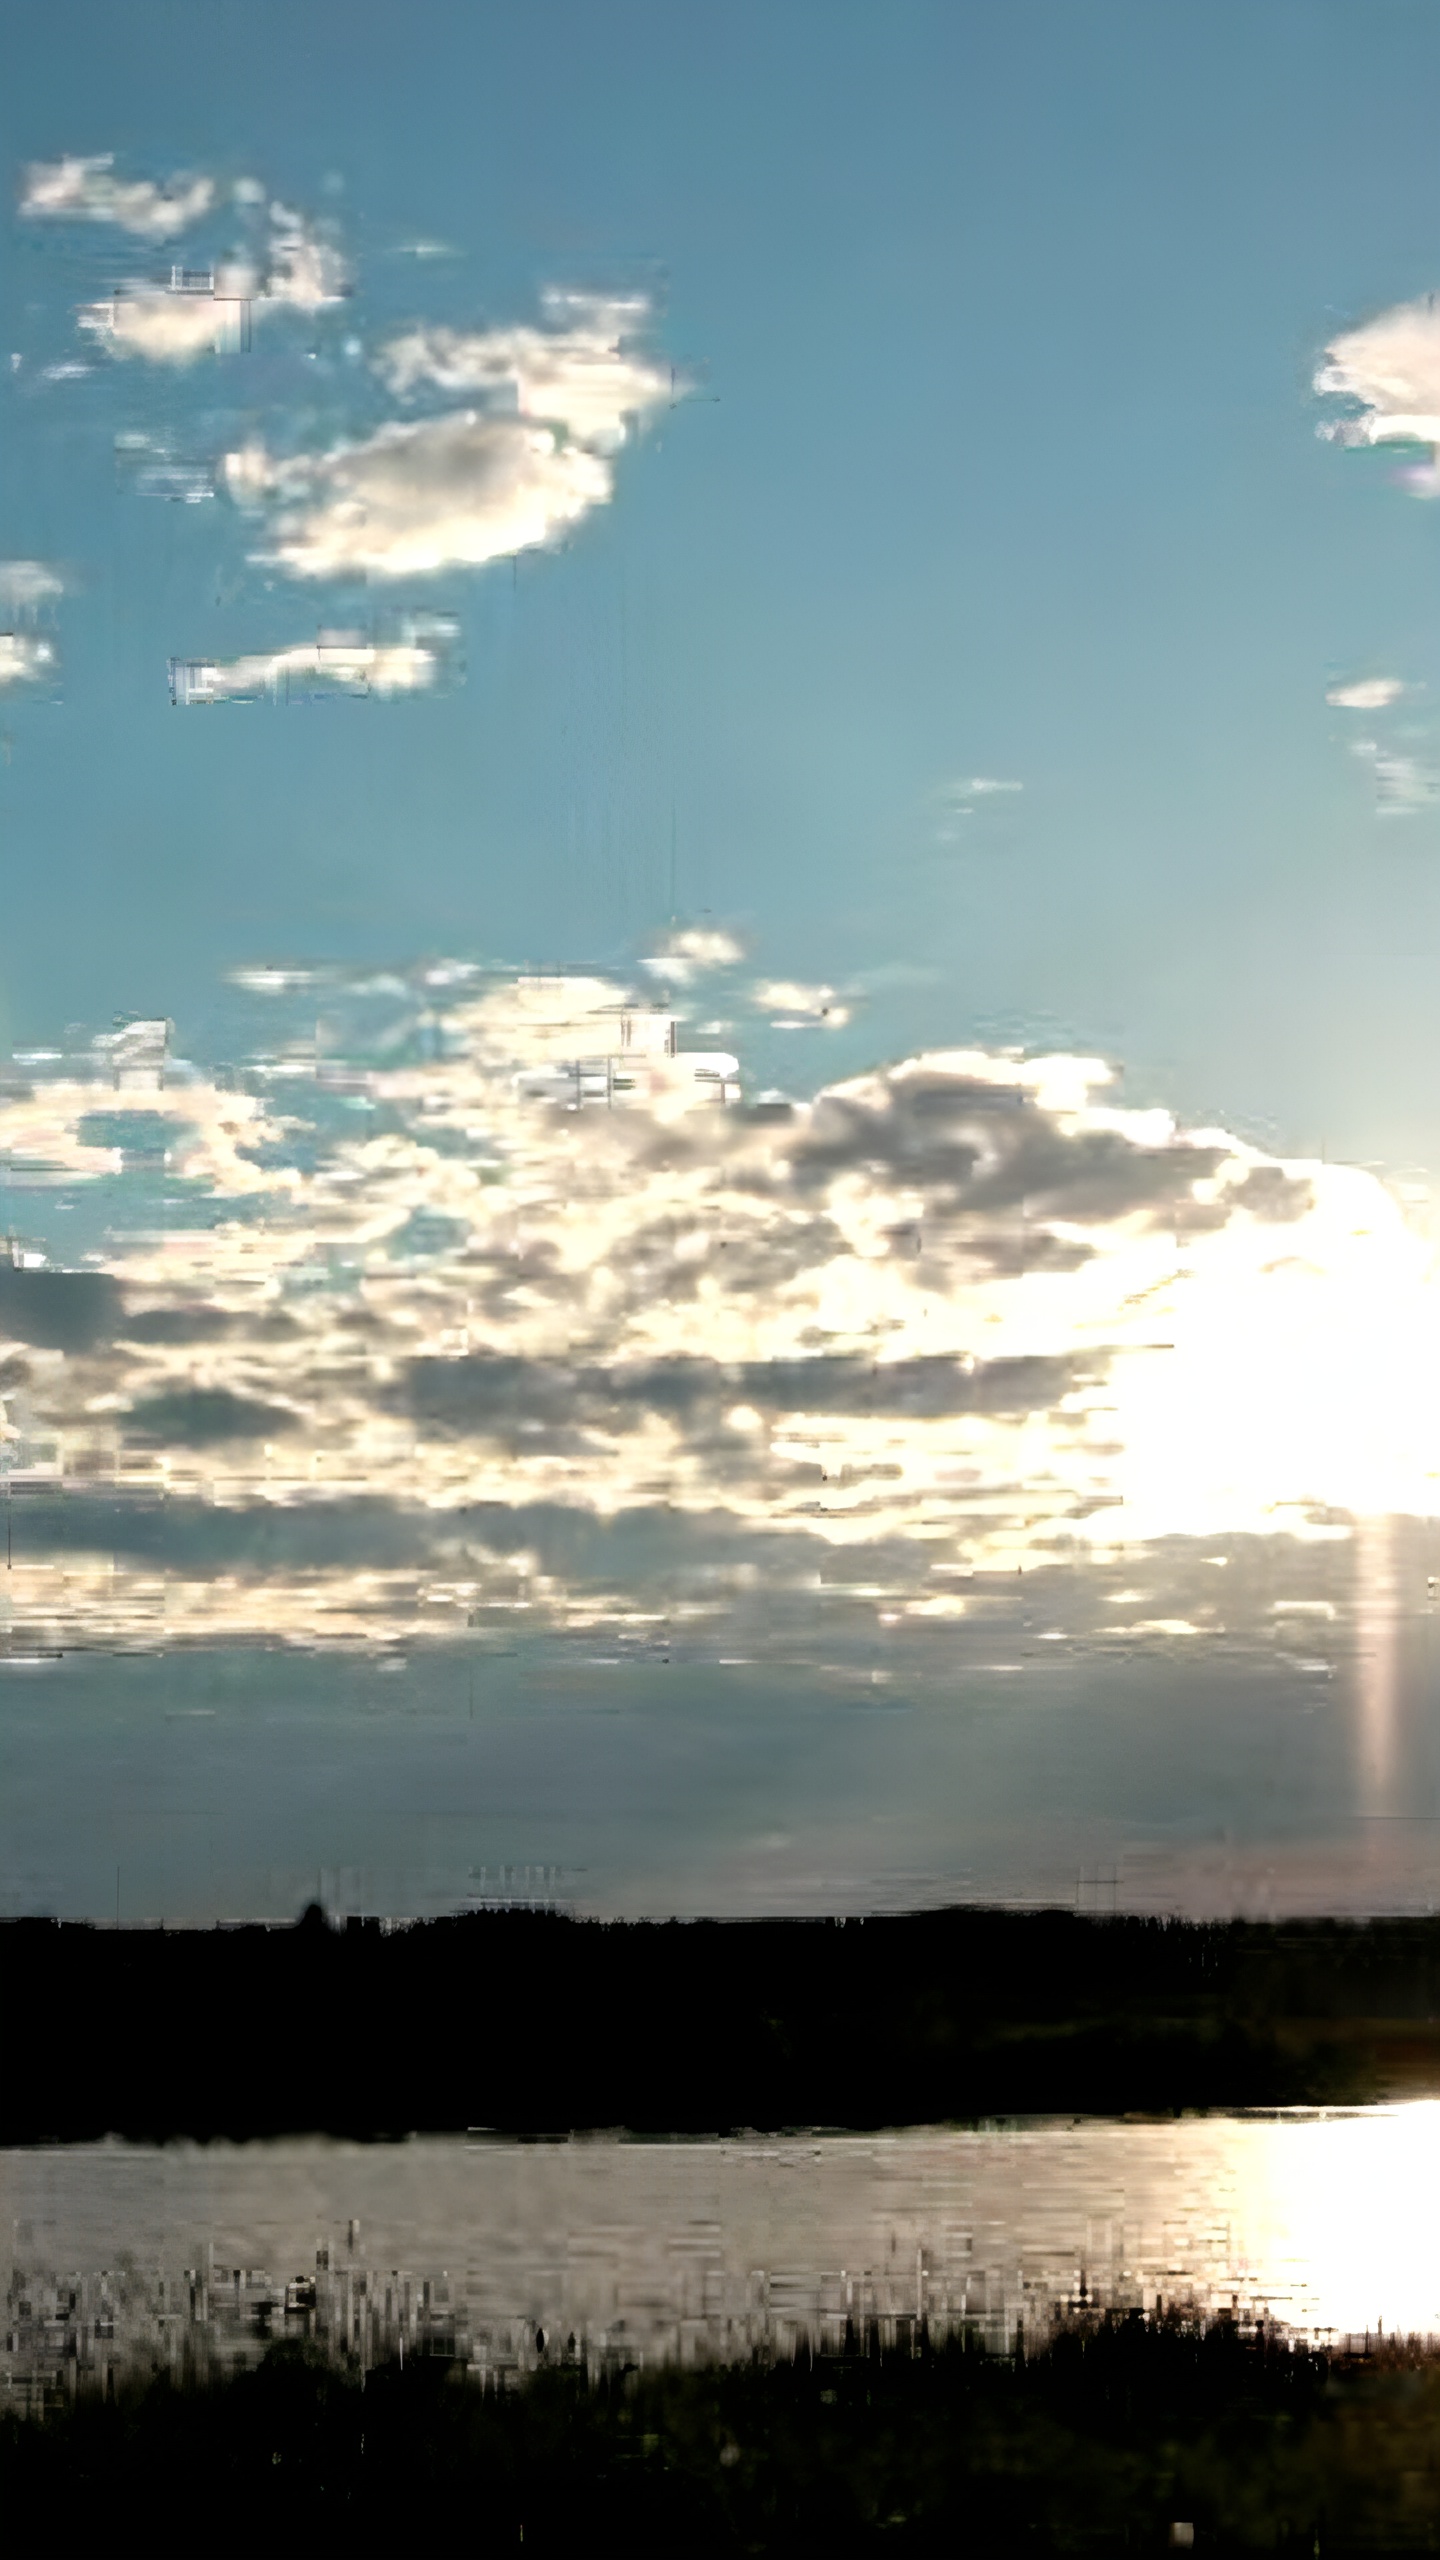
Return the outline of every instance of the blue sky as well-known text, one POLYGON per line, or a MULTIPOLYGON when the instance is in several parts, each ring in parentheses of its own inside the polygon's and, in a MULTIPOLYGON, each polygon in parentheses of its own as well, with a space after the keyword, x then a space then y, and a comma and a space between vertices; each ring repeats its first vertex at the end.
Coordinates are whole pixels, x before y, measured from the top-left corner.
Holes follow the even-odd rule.
MULTIPOLYGON (((1375 1812, 1428 1761, 1429 1697, 1403 1633, 1440 1480, 1430 1188, 1440 1164, 1432 949, 1440 916, 1440 651, 1434 627, 1440 253, 1440 22, 1423 6, 444 6, 28 6, 7 22, 0 592, 0 1045, 24 1053, 0 1101, 5 1214, 27 1251, 94 1267, 92 1300, 8 1282, 7 1472, 30 1489, 36 1581, 10 1615, 40 1658, 72 1645, 240 1648, 260 1683, 275 1628, 315 1658, 497 1641, 522 1599, 549 1641, 691 1644, 706 1661, 799 1662, 821 1692, 902 1643, 917 1692, 1131 1639, 1189 1697, 1167 1646, 1247 1644, 1289 1704, 1335 1682, 1355 1801, 1375 1812), (690 1067, 642 1066, 635 1115, 565 1116, 574 1058, 646 1038, 640 999, 670 1006, 690 1067), (164 1492, 174 1549, 157 1602, 134 1506, 164 1492), (1001 1612, 1001 1577, 1033 1573, 1039 1619, 1001 1612), (102 1046, 126 1020, 176 1026, 163 1075, 149 1034, 102 1046), (684 1116, 720 1079, 729 1137, 684 1116)), ((1199 1835, 1233 1780, 1178 1757, 1147 1802, 1199 1835)), ((866 1872, 842 1818, 806 1872, 866 1872)), ((999 1875, 1001 1829, 950 1861, 999 1875)), ((650 1886, 685 1825, 653 1817, 650 1886)), ((642 1894, 632 1839, 605 1889, 642 1894)))
MULTIPOLYGON (((1432 511, 1403 499, 1383 461, 1317 444, 1310 376, 1332 331, 1429 288, 1440 203, 1429 129, 1440 34, 1423 8, 986 8, 486 9, 337 9, 17 10, 4 127, 9 163, 112 150, 129 175, 250 167, 286 202, 335 217, 354 260, 361 323, 533 321, 545 285, 656 291, 655 344, 700 386, 627 460, 620 487, 564 550, 455 582, 470 680, 444 702, 183 724, 169 715, 168 656, 274 644, 314 625, 315 602, 244 579, 242 533, 118 489, 111 446, 119 415, 195 413, 210 384, 10 385, 5 548, 73 566, 58 706, 8 702, 6 998, 18 1037, 152 1009, 201 1025, 223 969, 259 955, 382 961, 438 949, 552 960, 620 957, 666 917, 673 869, 677 906, 741 924, 773 972, 834 979, 890 963, 937 973, 885 998, 882 1036, 1050 1038, 1124 1059, 1139 1096, 1371 1162, 1433 1161, 1428 953, 1440 817, 1376 828, 1369 775, 1336 744, 1325 686, 1377 663, 1434 686, 1432 511), (1023 782, 1003 821, 937 849, 933 795, 971 773, 1023 782), (426 236, 456 250, 443 261, 392 254, 426 236)), ((5 246, 4 305, 16 345, 63 355, 77 232, 16 225, 5 246)), ((261 397, 294 396, 277 356, 261 397)))

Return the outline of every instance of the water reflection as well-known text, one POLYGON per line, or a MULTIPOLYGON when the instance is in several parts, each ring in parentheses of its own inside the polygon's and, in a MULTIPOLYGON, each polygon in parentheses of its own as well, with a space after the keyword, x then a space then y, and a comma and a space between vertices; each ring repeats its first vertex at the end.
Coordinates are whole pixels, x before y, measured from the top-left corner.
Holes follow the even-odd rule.
POLYGON ((1440 2101, 1351 2112, 1151 2123, 1059 2122, 851 2137, 649 2143, 602 2139, 540 2145, 453 2138, 382 2147, 327 2143, 9 2152, 0 2161, 7 2266, 6 2385, 23 2396, 156 2363, 188 2374, 255 2359, 275 2335, 306 2335, 363 2364, 404 2351, 455 2354, 479 2375, 516 2373, 552 2356, 681 2360, 839 2342, 848 2321, 878 2320, 883 2336, 968 2324, 1001 2346, 1077 2299, 1152 2307, 1158 2299, 1275 2318, 1306 2337, 1440 2332, 1440 2101))

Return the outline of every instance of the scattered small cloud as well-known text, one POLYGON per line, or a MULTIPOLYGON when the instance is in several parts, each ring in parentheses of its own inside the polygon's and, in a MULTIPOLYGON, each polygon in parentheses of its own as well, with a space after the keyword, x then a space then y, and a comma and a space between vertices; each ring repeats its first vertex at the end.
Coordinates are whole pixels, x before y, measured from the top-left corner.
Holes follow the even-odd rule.
POLYGON ((0 632, 0 688, 19 682, 40 681, 54 669, 57 653, 49 641, 29 634, 13 632, 0 632))
POLYGON ((114 225, 136 237, 156 242, 170 239, 208 214, 216 199, 215 182, 205 175, 177 174, 164 186, 148 180, 124 181, 113 176, 113 153, 89 157, 71 156, 52 163, 32 163, 25 171, 18 211, 25 217, 75 219, 114 225))
POLYGON ((376 359, 377 369, 394 395, 405 398, 422 389, 485 396, 506 412, 562 429, 570 439, 597 452, 614 452, 625 442, 631 424, 677 397, 674 373, 633 346, 651 316, 649 302, 642 297, 612 298, 551 290, 542 298, 549 328, 516 327, 469 333, 446 327, 419 326, 389 342, 376 359))
POLYGON ((259 438, 223 457, 223 481, 234 501, 268 516, 272 540, 259 557, 296 577, 402 578, 476 566, 553 543, 613 495, 613 459, 634 424, 674 393, 673 376, 630 344, 648 314, 648 304, 553 292, 544 301, 552 327, 467 333, 420 326, 388 344, 376 366, 397 397, 428 389, 478 395, 478 405, 421 418, 388 420, 371 435, 298 456, 273 456, 259 438))
POLYGON ((666 983, 679 986, 689 985, 702 975, 736 965, 743 957, 742 946, 731 934, 717 927, 685 928, 672 933, 658 950, 642 959, 641 965, 648 973, 666 983))
POLYGON ((43 562, 17 559, 0 561, 0 609, 23 612, 33 610, 60 597, 64 591, 64 580, 56 570, 43 562))
POLYGON ((780 980, 758 982, 751 992, 750 1000, 756 1009, 767 1013, 791 1027, 818 1025, 831 1029, 843 1028, 851 1019, 851 1009, 830 986, 780 980))
POLYGON ((76 323, 104 352, 117 359, 139 358, 150 363, 184 367, 207 355, 239 352, 246 345, 260 284, 258 272, 246 262, 206 270, 174 272, 168 285, 134 281, 108 298, 80 306, 76 323))
POLYGON ((1025 786, 1016 780, 986 775, 979 775, 954 781, 944 786, 936 796, 940 814, 937 832, 940 842, 957 842, 967 825, 982 810, 1020 794, 1025 786))
POLYGON ((1371 712, 1386 709, 1401 697, 1407 689, 1403 681, 1393 677, 1375 677, 1335 687, 1326 692, 1326 702, 1331 707, 1362 712, 1371 712))
POLYGON ((404 625, 399 640, 378 644, 357 633, 324 632, 314 641, 224 662, 173 660, 170 667, 171 697, 177 705, 188 706, 230 700, 305 699, 317 686, 359 695, 386 697, 426 690, 434 685, 457 627, 452 622, 433 618, 404 625))
POLYGON ((349 289, 349 272, 338 250, 294 212, 277 203, 270 207, 271 234, 264 268, 244 256, 205 270, 173 269, 167 284, 133 280, 107 298, 80 307, 77 323, 105 352, 118 359, 137 358, 160 365, 185 366, 206 355, 238 352, 247 345, 253 324, 283 310, 310 316, 345 299, 349 289))

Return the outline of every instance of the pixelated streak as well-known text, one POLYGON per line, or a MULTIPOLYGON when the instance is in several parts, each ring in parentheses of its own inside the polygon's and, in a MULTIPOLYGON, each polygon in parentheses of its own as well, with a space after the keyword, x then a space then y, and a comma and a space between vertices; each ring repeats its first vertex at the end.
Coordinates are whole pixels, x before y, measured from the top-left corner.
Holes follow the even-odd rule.
POLYGON ((688 927, 673 932, 656 951, 642 957, 641 965, 649 975, 679 989, 688 986, 704 975, 732 968, 744 958, 743 947, 730 932, 715 927, 688 927))
POLYGON ((18 560, 0 560, 0 609, 23 612, 32 611, 59 598, 64 592, 64 581, 58 571, 42 561, 18 560))
POLYGON ((40 682, 54 671, 56 663, 56 652, 52 643, 42 637, 14 631, 0 633, 0 689, 14 684, 40 682))
POLYGON ((316 641, 224 662, 171 660, 169 670, 171 700, 180 707, 239 699, 285 701, 310 698, 318 687, 357 695, 387 698, 433 688, 456 632, 456 625, 433 618, 420 637, 420 626, 405 625, 399 640, 377 644, 356 633, 322 633, 316 641))
POLYGON ((113 1032, 96 1036, 91 1045, 95 1061, 111 1076, 116 1090, 160 1091, 164 1087, 174 1026, 169 1020, 136 1018, 122 1024, 113 1032))
POLYGON ((241 265, 210 271, 173 270, 166 286, 132 282, 107 299, 80 307, 76 323, 106 353, 118 359, 135 358, 184 367, 207 355, 235 353, 248 348, 257 287, 254 269, 241 265))
POLYGON ((1440 775, 1417 758, 1385 748, 1376 739, 1362 739, 1351 746, 1352 755, 1370 766, 1374 779, 1376 815, 1383 819, 1401 819, 1422 813, 1440 801, 1440 775))
POLYGON ((163 186, 149 180, 123 181, 112 176, 114 154, 86 157, 70 156, 53 163, 33 163, 25 170, 18 211, 26 218, 75 219, 114 225, 139 238, 157 241, 169 239, 205 216, 216 200, 215 182, 205 175, 180 174, 163 186))
POLYGON ((180 367, 188 366, 204 356, 242 352, 249 347, 253 325, 285 310, 309 317, 344 300, 350 290, 348 269, 338 250, 287 208, 274 206, 267 264, 263 272, 245 258, 207 269, 172 268, 167 284, 132 279, 108 299, 81 306, 76 323, 109 356, 180 367))

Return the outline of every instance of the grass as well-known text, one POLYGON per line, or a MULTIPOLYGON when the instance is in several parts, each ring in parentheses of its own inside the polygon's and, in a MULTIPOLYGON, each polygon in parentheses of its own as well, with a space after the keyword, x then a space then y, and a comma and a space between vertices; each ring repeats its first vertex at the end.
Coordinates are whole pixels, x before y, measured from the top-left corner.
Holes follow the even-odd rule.
POLYGON ((1181 2547, 1189 2525, 1195 2550, 1329 2552, 1440 2549, 1440 2350, 1389 2345, 1362 2354, 1307 2350, 1227 2322, 1138 2315, 1069 2319, 1040 2352, 1005 2359, 961 2338, 884 2349, 877 2334, 852 2334, 842 2354, 725 2366, 586 2373, 562 2360, 510 2389, 483 2388, 438 2357, 358 2375, 297 2346, 274 2347, 255 2370, 188 2390, 164 2378, 61 2405, 42 2418, 0 2418, 0 2547, 18 2553, 175 2535, 206 2550, 404 2551, 440 2543, 469 2552, 699 2554, 1154 2552, 1181 2547))

